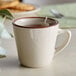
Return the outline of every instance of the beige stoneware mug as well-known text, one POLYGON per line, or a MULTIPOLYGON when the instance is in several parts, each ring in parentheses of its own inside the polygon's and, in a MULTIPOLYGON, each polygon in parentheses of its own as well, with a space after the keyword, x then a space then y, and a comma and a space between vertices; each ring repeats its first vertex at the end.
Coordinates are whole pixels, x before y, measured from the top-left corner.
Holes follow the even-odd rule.
POLYGON ((34 68, 40 67, 44 67, 50 64, 51 64, 51 63, 53 59, 54 55, 58 53, 62 50, 69 44, 71 37, 71 32, 69 30, 65 30, 59 29, 59 22, 56 20, 49 18, 48 17, 46 23, 44 23, 45 19, 45 17, 23 17, 21 18, 15 19, 13 22, 13 26, 15 37, 16 42, 17 46, 18 53, 20 64, 25 66, 32 67, 36 67, 34 68), (61 33, 67 34, 67 35, 63 44, 59 47, 55 47, 56 43, 57 36, 61 34, 63 34, 61 33), (47 25, 48 23, 48 27, 47 25))

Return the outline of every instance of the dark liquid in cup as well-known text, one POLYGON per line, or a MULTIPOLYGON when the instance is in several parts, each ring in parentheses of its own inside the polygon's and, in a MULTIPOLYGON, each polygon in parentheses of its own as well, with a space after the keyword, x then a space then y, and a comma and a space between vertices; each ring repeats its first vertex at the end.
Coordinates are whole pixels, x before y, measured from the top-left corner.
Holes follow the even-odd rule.
POLYGON ((29 28, 43 28, 48 27, 50 26, 39 24, 35 24, 31 25, 27 25, 24 27, 29 28))

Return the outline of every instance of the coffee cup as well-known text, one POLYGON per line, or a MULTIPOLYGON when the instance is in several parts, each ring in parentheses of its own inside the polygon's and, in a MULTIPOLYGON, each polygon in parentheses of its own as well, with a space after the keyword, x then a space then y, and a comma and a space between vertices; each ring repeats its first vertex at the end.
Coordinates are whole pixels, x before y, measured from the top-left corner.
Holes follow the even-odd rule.
POLYGON ((24 17, 16 19, 13 22, 13 26, 15 37, 17 47, 19 60, 21 65, 29 67, 36 67, 34 68, 40 67, 44 67, 51 64, 52 61, 54 56, 55 55, 62 51, 69 43, 71 38, 71 32, 68 30, 64 30, 59 28, 59 22, 56 20, 51 18, 47 18, 46 23, 44 23, 45 19, 45 17, 24 17), (59 47, 55 47, 57 38, 57 36, 63 34, 63 33, 67 35, 65 38, 65 39, 64 43, 60 46, 59 47), (48 23, 48 27, 47 25, 48 23))

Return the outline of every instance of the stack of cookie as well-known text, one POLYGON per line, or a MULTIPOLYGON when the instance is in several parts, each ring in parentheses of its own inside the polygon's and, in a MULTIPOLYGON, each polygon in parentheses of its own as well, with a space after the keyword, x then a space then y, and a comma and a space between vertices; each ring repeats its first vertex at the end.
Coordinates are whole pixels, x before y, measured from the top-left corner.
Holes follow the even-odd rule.
POLYGON ((22 3, 17 0, 13 0, 15 1, 10 1, 3 3, 0 2, 0 10, 3 9, 7 9, 11 11, 12 12, 19 12, 26 11, 30 11, 35 9, 35 6, 34 5, 22 3))

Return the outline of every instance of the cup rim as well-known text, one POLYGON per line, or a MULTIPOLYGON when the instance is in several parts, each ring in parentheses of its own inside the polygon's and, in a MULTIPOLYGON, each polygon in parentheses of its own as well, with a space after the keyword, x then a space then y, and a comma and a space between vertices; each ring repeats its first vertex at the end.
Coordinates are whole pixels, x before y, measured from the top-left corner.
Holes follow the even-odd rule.
MULTIPOLYGON (((22 28, 28 28, 35 29, 39 29, 42 27, 38 28, 37 27, 35 28, 29 27, 21 26, 15 23, 17 21, 21 19, 25 19, 32 18, 30 19, 36 18, 40 18, 45 19, 45 17, 20 17, 22 18, 18 18, 12 21, 14 22, 12 22, 13 26, 14 26, 22 28)), ((46 27, 46 26, 41 28, 45 28, 46 28, 54 26, 58 25, 60 23, 58 21, 52 18, 47 18, 50 20, 55 21, 55 23, 53 24, 50 25, 52 26, 48 26, 46 27)))

